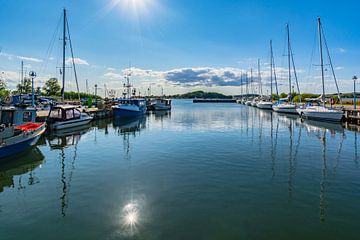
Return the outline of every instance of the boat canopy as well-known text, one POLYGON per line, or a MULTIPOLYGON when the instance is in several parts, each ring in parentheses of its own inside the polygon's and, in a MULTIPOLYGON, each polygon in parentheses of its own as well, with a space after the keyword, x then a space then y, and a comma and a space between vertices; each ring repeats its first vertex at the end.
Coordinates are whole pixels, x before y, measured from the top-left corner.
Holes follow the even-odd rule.
POLYGON ((79 119, 81 116, 81 112, 76 106, 70 105, 59 105, 52 108, 51 109, 48 118, 49 120, 64 121, 75 119, 79 119))

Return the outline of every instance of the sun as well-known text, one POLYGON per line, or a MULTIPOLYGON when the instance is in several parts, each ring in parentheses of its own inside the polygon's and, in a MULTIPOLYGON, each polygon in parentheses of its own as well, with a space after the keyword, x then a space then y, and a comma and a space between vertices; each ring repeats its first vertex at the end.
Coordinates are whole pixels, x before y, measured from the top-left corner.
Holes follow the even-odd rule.
POLYGON ((131 14, 131 16, 141 17, 145 17, 150 14, 155 4, 155 0, 111 0, 110 7, 111 8, 118 8, 124 13, 128 15, 131 14))

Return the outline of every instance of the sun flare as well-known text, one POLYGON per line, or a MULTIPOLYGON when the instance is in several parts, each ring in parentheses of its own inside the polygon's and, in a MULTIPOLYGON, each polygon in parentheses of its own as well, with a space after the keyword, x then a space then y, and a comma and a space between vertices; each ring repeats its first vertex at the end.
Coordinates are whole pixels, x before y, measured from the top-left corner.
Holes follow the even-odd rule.
POLYGON ((119 8, 123 13, 127 14, 131 14, 132 16, 136 16, 138 17, 143 16, 147 16, 154 7, 155 3, 156 0, 111 0, 111 5, 110 3, 111 8, 119 8))

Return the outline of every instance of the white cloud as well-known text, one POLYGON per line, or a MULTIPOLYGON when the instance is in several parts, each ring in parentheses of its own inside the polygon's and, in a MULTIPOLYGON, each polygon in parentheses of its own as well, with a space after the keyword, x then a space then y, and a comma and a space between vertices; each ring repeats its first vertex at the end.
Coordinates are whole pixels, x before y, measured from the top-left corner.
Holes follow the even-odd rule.
POLYGON ((111 67, 109 67, 108 66, 107 71, 116 71, 116 69, 111 67))
POLYGON ((19 73, 11 71, 1 71, 0 74, 0 78, 4 80, 8 88, 13 89, 15 88, 19 81, 20 75, 19 77, 19 73))
POLYGON ((337 52, 341 53, 345 53, 348 51, 344 48, 337 48, 337 50, 336 48, 337 52))
MULTIPOLYGON (((89 65, 89 64, 86 60, 79 58, 74 58, 74 60, 75 64, 80 65, 89 65)), ((73 59, 71 58, 69 58, 66 60, 66 64, 72 64, 73 59)))
POLYGON ((35 62, 40 63, 44 61, 41 59, 31 57, 17 56, 17 58, 21 60, 35 62))
POLYGON ((337 67, 336 66, 335 70, 344 70, 345 68, 341 66, 337 67))
POLYGON ((110 72, 107 73, 106 74, 105 72, 104 77, 108 78, 112 80, 118 80, 123 79, 124 75, 116 73, 110 72))

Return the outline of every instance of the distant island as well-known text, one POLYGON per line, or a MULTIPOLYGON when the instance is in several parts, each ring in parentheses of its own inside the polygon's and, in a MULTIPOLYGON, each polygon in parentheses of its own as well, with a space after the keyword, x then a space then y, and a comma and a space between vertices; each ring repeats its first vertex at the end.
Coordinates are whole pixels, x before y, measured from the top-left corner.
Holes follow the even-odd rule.
POLYGON ((193 92, 191 92, 183 94, 179 94, 171 96, 170 96, 171 98, 182 99, 193 99, 197 98, 204 99, 231 99, 232 97, 233 96, 229 96, 219 93, 213 92, 195 91, 193 92))

